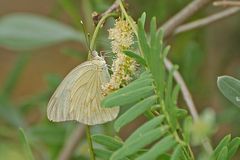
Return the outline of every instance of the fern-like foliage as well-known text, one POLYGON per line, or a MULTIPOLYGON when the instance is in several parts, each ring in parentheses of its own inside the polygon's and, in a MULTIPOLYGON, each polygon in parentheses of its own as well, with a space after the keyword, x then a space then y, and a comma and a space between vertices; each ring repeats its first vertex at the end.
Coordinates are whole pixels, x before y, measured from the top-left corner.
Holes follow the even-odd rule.
MULTIPOLYGON (((178 107, 177 106, 177 99, 179 91, 179 86, 173 84, 173 76, 174 68, 169 72, 165 70, 164 61, 168 53, 169 47, 164 47, 163 42, 163 32, 156 29, 156 19, 152 18, 150 26, 150 34, 148 38, 144 29, 145 17, 146 17, 144 13, 138 22, 138 32, 137 36, 141 53, 141 55, 135 53, 131 51, 124 51, 125 54, 133 58, 141 65, 145 68, 145 69, 138 78, 125 87, 107 96, 102 102, 102 106, 107 108, 109 107, 130 105, 131 107, 117 118, 114 124, 114 129, 118 132, 125 126, 140 116, 144 115, 149 120, 138 128, 124 141, 117 137, 112 137, 104 135, 92 135, 93 141, 104 146, 106 149, 95 149, 95 153, 98 158, 105 160, 187 160, 193 160, 194 156, 190 147, 190 127, 192 122, 191 118, 187 115, 187 111, 178 107)), ((212 158, 218 157, 221 151, 228 152, 231 150, 231 155, 236 152, 236 149, 239 145, 239 139, 235 139, 230 141, 228 137, 228 142, 231 149, 225 148, 227 146, 221 147, 213 153, 212 158)))

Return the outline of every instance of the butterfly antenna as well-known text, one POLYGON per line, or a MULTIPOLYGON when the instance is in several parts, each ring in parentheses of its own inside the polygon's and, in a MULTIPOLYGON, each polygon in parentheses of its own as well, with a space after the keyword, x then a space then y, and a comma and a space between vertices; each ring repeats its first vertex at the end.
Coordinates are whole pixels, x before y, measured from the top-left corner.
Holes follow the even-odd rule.
POLYGON ((105 51, 101 51, 100 50, 101 54, 105 55, 109 55, 113 53, 112 50, 103 50, 105 51))
POLYGON ((83 29, 84 34, 87 47, 90 52, 92 52, 90 48, 90 33, 87 33, 85 26, 83 22, 84 21, 80 21, 83 29))
POLYGON ((93 52, 92 51, 90 45, 91 36, 90 33, 87 33, 88 43, 88 47, 89 51, 93 52))

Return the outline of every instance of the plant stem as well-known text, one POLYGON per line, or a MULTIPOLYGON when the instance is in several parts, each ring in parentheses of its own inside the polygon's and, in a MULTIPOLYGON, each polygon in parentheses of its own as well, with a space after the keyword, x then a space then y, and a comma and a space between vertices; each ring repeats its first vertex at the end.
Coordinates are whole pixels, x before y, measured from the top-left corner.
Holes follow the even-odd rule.
POLYGON ((240 7, 232 7, 208 16, 204 18, 199 19, 192 22, 187 23, 180 26, 175 29, 174 34, 174 35, 191 30, 202 27, 206 26, 221 20, 225 18, 227 18, 236 14, 240 12, 240 7))
POLYGON ((192 158, 194 159, 194 155, 190 145, 188 144, 187 143, 187 147, 189 151, 192 158))
POLYGON ((126 19, 128 21, 132 28, 136 36, 138 36, 136 27, 133 21, 129 16, 126 11, 123 5, 122 1, 119 2, 120 8, 126 19))
MULTIPOLYGON (((179 136, 177 132, 176 131, 172 133, 175 138, 176 141, 182 146, 183 150, 183 151, 185 154, 185 156, 189 157, 187 158, 193 160, 191 158, 191 157, 194 158, 192 156, 190 157, 189 153, 190 151, 189 152, 187 151, 185 146, 185 142, 182 141, 179 136)), ((167 112, 165 115, 168 116, 167 112)))
POLYGON ((90 131, 90 126, 88 125, 86 125, 86 134, 89 147, 90 159, 91 160, 95 160, 95 156, 92 142, 90 131))
POLYGON ((114 16, 117 14, 113 13, 109 13, 105 15, 100 19, 100 20, 97 25, 94 31, 93 36, 90 43, 90 51, 92 51, 94 47, 97 36, 100 29, 103 24, 108 17, 114 16))

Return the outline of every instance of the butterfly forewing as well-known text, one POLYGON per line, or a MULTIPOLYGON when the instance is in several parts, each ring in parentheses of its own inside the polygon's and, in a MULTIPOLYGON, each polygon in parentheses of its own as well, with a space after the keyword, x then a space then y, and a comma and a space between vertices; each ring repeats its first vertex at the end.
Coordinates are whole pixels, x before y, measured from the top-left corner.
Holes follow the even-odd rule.
POLYGON ((49 101, 47 113, 50 120, 59 122, 60 121, 75 120, 85 124, 92 125, 104 123, 115 119, 119 111, 119 107, 115 107, 110 109, 101 108, 100 103, 103 98, 101 86, 108 82, 110 78, 107 70, 104 63, 97 60, 92 60, 84 63, 78 66, 74 69, 66 76, 53 95, 49 101))

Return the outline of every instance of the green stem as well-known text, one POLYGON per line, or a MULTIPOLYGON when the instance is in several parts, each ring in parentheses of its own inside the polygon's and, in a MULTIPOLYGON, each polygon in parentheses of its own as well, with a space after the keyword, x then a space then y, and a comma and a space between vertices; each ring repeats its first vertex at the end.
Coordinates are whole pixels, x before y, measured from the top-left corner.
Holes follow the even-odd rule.
MULTIPOLYGON (((188 158, 188 159, 193 160, 195 159, 191 148, 189 145, 189 144, 186 143, 182 140, 177 132, 178 131, 175 131, 172 133, 175 139, 182 147, 185 154, 188 158)), ((162 112, 166 117, 166 122, 170 127, 170 118, 168 113, 165 107, 166 107, 163 101, 161 105, 162 111, 162 112)))
POLYGON ((133 21, 129 16, 126 11, 123 5, 122 1, 120 1, 119 6, 120 4, 120 8, 126 19, 128 21, 132 28, 136 36, 138 36, 137 31, 136 25, 135 25, 133 21))
POLYGON ((93 147, 92 140, 90 132, 90 126, 88 125, 86 125, 86 131, 87 141, 89 146, 90 160, 95 160, 95 156, 93 147))
POLYGON ((186 148, 186 144, 181 140, 177 132, 174 132, 173 134, 176 140, 182 147, 183 148, 183 152, 184 152, 186 157, 190 160, 194 160, 194 158, 192 154, 190 153, 192 153, 191 148, 186 148))
POLYGON ((194 159, 194 155, 190 145, 188 143, 187 147, 189 151, 192 158, 194 159))
MULTIPOLYGON (((190 144, 187 144, 180 138, 178 133, 177 133, 175 130, 173 134, 175 138, 175 139, 183 148, 183 150, 185 154, 188 158, 189 159, 194 160, 194 156, 191 148, 189 145, 190 144)), ((169 116, 168 113, 165 112, 165 116, 169 117, 167 116, 169 116)))
POLYGON ((93 36, 90 43, 90 51, 92 51, 94 47, 98 33, 101 27, 107 18, 117 15, 114 13, 110 13, 105 15, 100 19, 100 20, 97 25, 94 31, 93 36))

